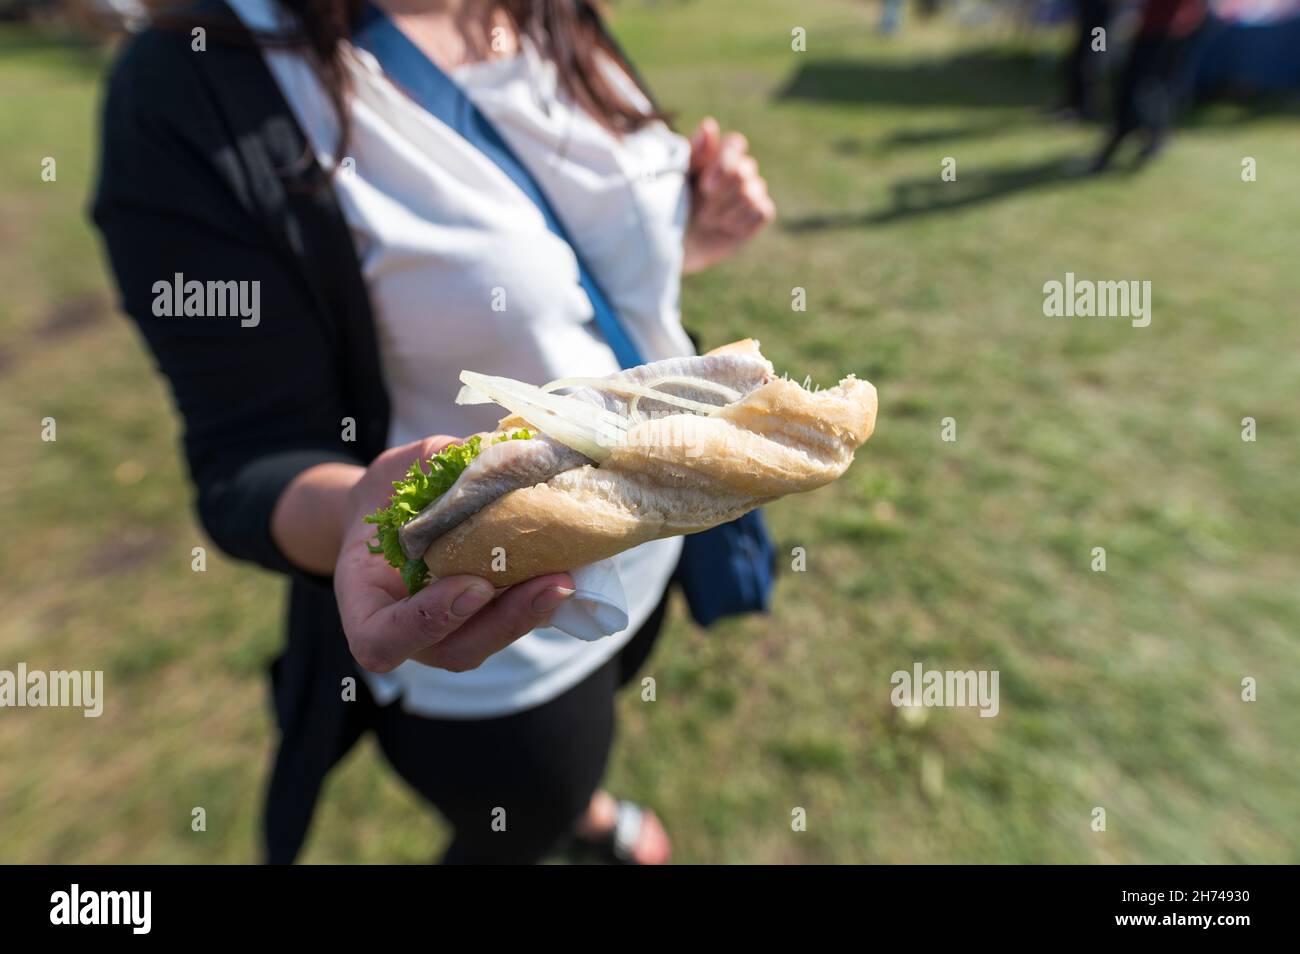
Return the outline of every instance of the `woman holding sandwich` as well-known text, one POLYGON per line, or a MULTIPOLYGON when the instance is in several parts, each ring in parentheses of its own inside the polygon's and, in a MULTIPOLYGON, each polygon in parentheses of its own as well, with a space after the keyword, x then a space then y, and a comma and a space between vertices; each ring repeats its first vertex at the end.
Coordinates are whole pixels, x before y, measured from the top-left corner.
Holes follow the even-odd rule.
POLYGON ((94 207, 124 302, 169 380, 185 425, 184 441, 202 523, 224 551, 291 576, 287 651, 273 666, 274 701, 282 738, 267 797, 267 859, 291 862, 304 840, 321 782, 362 733, 374 730, 389 762, 456 828, 447 862, 535 862, 572 833, 622 861, 666 862, 669 842, 656 818, 599 790, 613 733, 613 693, 636 673, 658 631, 682 541, 656 540, 615 557, 627 596, 628 628, 607 639, 582 643, 546 625, 574 588, 568 573, 535 578, 500 593, 478 577, 441 578, 408 599, 399 574, 366 552, 364 516, 382 505, 413 459, 425 459, 462 436, 494 428, 496 408, 454 404, 462 368, 534 382, 616 372, 619 360, 594 321, 583 268, 592 274, 647 361, 694 353, 678 309, 680 275, 727 258, 773 217, 775 210, 743 138, 706 119, 689 141, 672 132, 589 4, 571 0, 209 0, 136 36, 114 70, 105 106, 101 176, 94 207), (261 311, 254 322, 207 314, 159 316, 154 284, 252 282, 261 311), (441 118, 422 88, 421 69, 450 80, 486 133, 441 118), (558 234, 491 154, 497 134, 548 198, 567 235, 558 234), (399 82, 394 43, 408 52, 399 82))

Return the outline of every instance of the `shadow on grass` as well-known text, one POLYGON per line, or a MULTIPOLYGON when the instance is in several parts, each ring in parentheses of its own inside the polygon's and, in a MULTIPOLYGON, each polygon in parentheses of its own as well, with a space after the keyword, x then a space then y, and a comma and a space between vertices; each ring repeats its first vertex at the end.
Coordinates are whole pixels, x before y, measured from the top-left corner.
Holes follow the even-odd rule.
POLYGON ((994 120, 963 124, 922 128, 906 128, 897 130, 880 141, 881 146, 887 148, 903 148, 950 143, 1001 134, 1014 130, 1042 124, 1045 118, 1039 111, 1023 113, 994 120))
POLYGON ((957 182, 940 181, 938 174, 901 180, 892 186, 892 203, 883 209, 863 212, 837 212, 784 220, 784 230, 795 233, 835 229, 879 226, 918 216, 940 214, 987 203, 1014 195, 1063 185, 1088 181, 1079 155, 1070 153, 1027 164, 1005 165, 987 169, 959 170, 957 182))
POLYGON ((902 106, 991 108, 1045 106, 1058 91, 1057 76, 1043 71, 1041 58, 1030 52, 990 48, 965 51, 949 57, 903 61, 820 60, 805 64, 776 95, 777 99, 902 106))
MULTIPOLYGON (((976 122, 904 128, 895 130, 888 135, 877 139, 846 137, 832 142, 831 147, 839 155, 884 154, 896 149, 904 149, 917 147, 954 145, 964 141, 991 137, 1007 133, 1036 127, 1041 128, 1051 120, 1044 112, 1036 110, 1026 110, 994 118, 983 118, 976 122)), ((1075 121, 1076 126, 1083 128, 1097 124, 1075 121)))

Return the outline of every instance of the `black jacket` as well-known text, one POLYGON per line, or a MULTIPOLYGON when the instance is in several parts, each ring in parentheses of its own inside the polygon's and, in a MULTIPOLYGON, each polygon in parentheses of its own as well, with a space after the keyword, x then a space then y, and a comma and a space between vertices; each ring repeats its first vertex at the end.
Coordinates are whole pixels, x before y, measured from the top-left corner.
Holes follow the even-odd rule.
MULTIPOLYGON (((135 321, 169 382, 184 422, 184 446, 202 524, 222 551, 292 576, 286 652, 272 665, 274 708, 282 735, 267 796, 265 831, 268 861, 290 862, 302 846, 322 780, 365 729, 366 707, 342 701, 342 679, 359 675, 346 644, 329 580, 310 576, 292 567, 270 537, 270 512, 283 489, 300 471, 323 461, 367 463, 384 448, 389 417, 370 304, 349 232, 329 183, 259 52, 251 42, 221 42, 210 28, 206 51, 193 51, 189 31, 152 29, 131 40, 113 71, 104 105, 100 178, 91 213, 104 239, 125 312, 135 321), (188 281, 260 281, 260 323, 244 328, 238 317, 154 317, 155 282, 172 282, 178 272, 188 281), (355 422, 355 440, 343 440, 348 418, 355 422)), ((208 0, 200 12, 241 29, 225 3, 208 0)))

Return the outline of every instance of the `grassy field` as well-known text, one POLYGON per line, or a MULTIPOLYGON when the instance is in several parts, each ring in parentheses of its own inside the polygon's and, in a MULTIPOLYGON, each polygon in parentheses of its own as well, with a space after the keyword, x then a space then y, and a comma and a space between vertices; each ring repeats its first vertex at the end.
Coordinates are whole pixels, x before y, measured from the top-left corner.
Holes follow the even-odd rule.
MULTIPOLYGON (((686 283, 683 310, 709 344, 753 334, 781 368, 826 384, 853 370, 880 387, 880 426, 849 475, 830 489, 769 508, 781 549, 806 548, 807 572, 783 574, 773 616, 695 630, 679 607, 650 667, 659 701, 625 697, 610 787, 658 809, 687 862, 1300 862, 1300 587, 1300 440, 1295 413, 1300 381, 1296 224, 1300 219, 1300 140, 1294 115, 1203 110, 1160 161, 1138 173, 1084 179, 1069 170, 1099 136, 1039 118, 1056 89, 1051 43, 931 25, 886 42, 873 34, 874 8, 845 0, 620 4, 615 26, 684 129, 709 112, 748 136, 780 207, 780 223, 739 259, 686 283), (889 703, 891 672, 925 668, 999 670, 1001 714, 939 708, 907 721, 889 703), (1153 322, 1044 318, 1042 285, 1071 271, 1082 278, 1151 280, 1153 322), (942 157, 957 159, 957 182, 940 182, 942 157), (1258 182, 1241 181, 1242 157, 1257 158, 1258 182), (1242 678, 1258 679, 1258 702, 1241 701, 1242 678), (790 30, 807 29, 807 52, 790 51, 790 30), (1241 419, 1256 418, 1259 440, 1243 442, 1241 419), (1107 572, 1090 569, 1094 546, 1107 549, 1107 572), (793 808, 807 809, 807 831, 791 831, 793 808), (806 289, 807 311, 790 309, 794 287, 806 289), (1091 830, 1093 808, 1107 810, 1106 832, 1091 830), (940 440, 945 417, 956 419, 957 441, 940 440)), ((113 299, 84 211, 95 167, 94 116, 100 70, 90 56, 0 33, 0 539, 0 668, 105 669, 107 709, 97 721, 70 710, 0 709, 0 862, 230 862, 255 860, 259 801, 272 744, 263 667, 279 641, 281 582, 215 555, 205 575, 189 572, 191 547, 206 544, 191 514, 168 397, 113 299), (207 809, 207 832, 190 832, 192 807, 207 809), (57 443, 39 440, 43 417, 57 419, 57 443), (40 181, 44 156, 57 158, 57 182, 40 181)), ((305 860, 428 862, 447 833, 364 743, 328 783, 305 860)))

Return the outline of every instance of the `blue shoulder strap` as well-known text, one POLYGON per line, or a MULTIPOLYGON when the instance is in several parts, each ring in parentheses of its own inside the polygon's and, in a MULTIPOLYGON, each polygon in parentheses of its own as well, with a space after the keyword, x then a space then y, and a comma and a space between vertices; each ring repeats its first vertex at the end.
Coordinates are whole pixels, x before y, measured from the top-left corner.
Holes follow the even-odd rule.
POLYGON ((622 367, 629 368, 644 364, 643 359, 553 208, 531 174, 492 125, 457 84, 410 40, 374 3, 366 2, 354 27, 352 42, 375 57, 389 77, 421 106, 476 147, 499 167, 541 211, 548 229, 568 244, 577 260, 580 284, 590 299, 596 324, 622 367))

